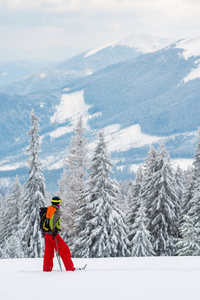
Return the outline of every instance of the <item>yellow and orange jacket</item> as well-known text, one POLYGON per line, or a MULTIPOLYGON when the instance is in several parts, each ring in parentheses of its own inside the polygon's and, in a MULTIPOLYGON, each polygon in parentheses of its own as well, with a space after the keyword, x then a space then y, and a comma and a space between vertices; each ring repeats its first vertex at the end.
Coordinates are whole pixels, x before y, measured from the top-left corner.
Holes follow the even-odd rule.
POLYGON ((57 231, 60 231, 60 209, 57 207, 53 205, 52 205, 48 207, 46 215, 46 218, 49 218, 50 221, 49 222, 50 227, 51 231, 49 232, 48 233, 48 234, 52 234, 57 228, 57 231))

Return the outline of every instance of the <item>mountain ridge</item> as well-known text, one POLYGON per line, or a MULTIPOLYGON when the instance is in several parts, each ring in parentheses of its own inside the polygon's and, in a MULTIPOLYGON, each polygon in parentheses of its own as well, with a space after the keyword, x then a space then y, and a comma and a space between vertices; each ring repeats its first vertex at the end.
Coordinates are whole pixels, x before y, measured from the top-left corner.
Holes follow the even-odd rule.
POLYGON ((66 153, 66 148, 69 144, 75 120, 82 113, 86 128, 90 151, 98 130, 104 130, 107 140, 112 141, 109 152, 116 164, 114 171, 117 179, 134 178, 134 174, 129 170, 143 161, 147 155, 150 142, 157 148, 164 141, 172 159, 188 159, 192 160, 196 146, 196 133, 199 123, 200 100, 199 102, 200 82, 198 72, 194 74, 194 70, 198 70, 200 57, 200 37, 195 40, 186 39, 177 41, 153 52, 142 53, 137 49, 126 46, 104 47, 94 50, 92 55, 85 57, 90 50, 58 64, 45 75, 44 69, 37 74, 13 83, 1 89, 1 99, 0 104, 3 113, 0 122, 1 129, 0 136, 2 143, 0 147, 0 178, 12 178, 19 172, 23 181, 27 175, 25 147, 29 145, 27 133, 30 126, 29 114, 32 108, 40 119, 42 142, 41 158, 44 165, 44 174, 48 182, 48 189, 55 191, 58 179, 62 170, 62 161, 66 153), (60 119, 60 113, 65 116, 60 119), (143 142, 146 138, 149 143, 143 142))

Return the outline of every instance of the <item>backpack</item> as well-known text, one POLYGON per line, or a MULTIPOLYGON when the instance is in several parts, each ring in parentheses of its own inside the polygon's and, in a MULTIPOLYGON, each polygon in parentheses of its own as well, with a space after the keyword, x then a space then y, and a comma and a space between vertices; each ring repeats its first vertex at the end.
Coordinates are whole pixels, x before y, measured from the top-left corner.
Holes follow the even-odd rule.
POLYGON ((39 214, 40 218, 40 230, 41 230, 43 234, 51 231, 50 224, 50 218, 51 218, 53 214, 56 210, 55 208, 52 208, 49 212, 47 217, 47 212, 49 207, 41 207, 40 210, 39 214))
POLYGON ((41 207, 40 210, 39 214, 40 218, 40 231, 41 229, 42 233, 48 232, 50 231, 49 220, 50 222, 49 218, 46 218, 46 215, 48 207, 41 207))

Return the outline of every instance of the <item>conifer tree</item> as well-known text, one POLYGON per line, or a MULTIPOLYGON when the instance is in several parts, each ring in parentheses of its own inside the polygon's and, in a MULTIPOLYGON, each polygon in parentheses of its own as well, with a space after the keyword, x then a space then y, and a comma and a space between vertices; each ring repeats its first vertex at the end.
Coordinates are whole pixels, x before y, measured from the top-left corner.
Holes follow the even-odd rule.
POLYGON ((199 225, 196 225, 196 227, 188 215, 184 215, 183 220, 183 222, 180 228, 180 230, 181 238, 178 240, 177 245, 178 251, 177 249, 177 254, 180 256, 195 256, 200 255, 199 233, 199 225))
POLYGON ((3 257, 6 258, 23 258, 23 250, 21 240, 20 232, 19 231, 17 232, 13 232, 9 238, 5 241, 5 244, 3 257))
POLYGON ((111 171, 112 163, 110 157, 108 156, 106 144, 104 138, 103 133, 99 133, 97 145, 94 152, 90 173, 89 187, 82 195, 82 202, 80 206, 79 215, 80 215, 78 227, 80 230, 81 226, 84 230, 79 233, 76 243, 81 251, 76 252, 76 256, 89 257, 109 257, 126 256, 130 253, 127 248, 128 243, 127 234, 127 227, 124 221, 124 217, 118 206, 117 199, 118 188, 116 182, 109 177, 111 171))
MULTIPOLYGON (((7 250, 6 250, 9 246, 9 242, 12 241, 11 236, 16 236, 19 230, 20 218, 20 210, 22 191, 22 187, 19 181, 18 176, 16 176, 11 192, 6 195, 5 205, 4 210, 2 217, 3 229, 2 227, 3 241, 2 239, 3 246, 3 250, 4 254, 5 254, 7 250)), ((13 253, 11 258, 15 257, 15 254, 13 253)))
POLYGON ((200 128, 198 128, 198 141, 196 150, 195 159, 193 165, 194 166, 193 171, 193 184, 192 197, 190 201, 190 209, 188 213, 188 214, 195 226, 197 224, 200 222, 200 214, 199 216, 200 210, 200 128))
POLYGON ((0 209, 2 207, 3 203, 3 196, 0 192, 0 209))
MULTIPOLYGON (((59 195, 63 201, 62 203, 63 213, 62 217, 63 223, 62 230, 64 238, 69 238, 74 232, 76 225, 76 211, 78 206, 78 202, 82 191, 86 186, 86 181, 88 177, 88 170, 89 162, 88 164, 86 141, 84 137, 85 129, 84 131, 82 116, 78 120, 78 121, 74 130, 75 134, 71 140, 70 147, 67 148, 68 153, 66 158, 64 161, 64 169, 63 173, 59 182, 59 188, 60 186, 59 195)), ((70 244, 70 240, 68 240, 68 244, 70 244)))
MULTIPOLYGON (((192 168, 191 170, 188 170, 186 178, 185 185, 183 192, 181 204, 181 214, 182 216, 187 215, 189 215, 189 212, 191 208, 192 204, 192 203, 191 199, 193 198, 194 190, 194 176, 192 168)), ((181 218, 181 223, 183 222, 183 218, 181 218)))
POLYGON ((179 199, 179 203, 181 203, 183 194, 185 181, 184 174, 182 170, 178 165, 177 168, 175 172, 175 178, 177 185, 178 193, 177 195, 179 199))
POLYGON ((154 246, 154 251, 158 256, 167 255, 171 256, 175 254, 176 250, 176 245, 175 241, 178 236, 178 217, 179 209, 176 183, 174 174, 169 156, 166 155, 166 151, 163 144, 160 154, 156 153, 155 149, 151 149, 149 157, 146 163, 145 184, 146 189, 143 196, 146 200, 147 216, 149 220, 148 229, 150 231, 152 238, 152 243, 154 246))
POLYGON ((118 194, 117 198, 119 205, 120 208, 126 215, 129 211, 129 199, 131 192, 132 187, 133 185, 133 181, 130 179, 131 180, 119 181, 118 186, 119 190, 119 194, 118 194))
POLYGON ((14 181, 12 189, 10 193, 10 200, 8 210, 10 210, 12 212, 10 218, 10 226, 12 233, 17 233, 19 229, 19 225, 21 221, 21 213, 20 215, 21 210, 22 200, 23 188, 19 180, 18 176, 17 175, 14 181))
POLYGON ((182 210, 184 214, 184 218, 182 221, 180 228, 180 232, 182 236, 177 245, 179 249, 178 254, 181 255, 200 255, 200 243, 199 239, 200 233, 200 215, 199 217, 200 209, 200 168, 200 129, 199 127, 197 137, 198 139, 196 151, 195 158, 193 165, 193 168, 190 173, 190 176, 187 176, 187 182, 185 191, 183 197, 183 208, 182 210))
POLYGON ((41 163, 39 159, 38 154, 40 150, 40 138, 38 134, 39 129, 38 118, 32 110, 31 115, 31 122, 32 126, 28 134, 31 136, 29 143, 30 145, 27 150, 30 156, 28 160, 29 168, 29 176, 28 180, 24 183, 24 191, 22 205, 22 213, 23 219, 20 225, 22 232, 22 239, 24 254, 25 257, 41 257, 43 253, 42 241, 42 237, 39 228, 39 211, 40 207, 46 206, 47 197, 46 193, 45 188, 44 178, 42 172, 41 163))
POLYGON ((150 233, 147 229, 147 221, 145 208, 143 203, 143 199, 139 196, 138 202, 139 206, 138 211, 137 211, 135 220, 132 226, 131 236, 133 236, 133 238, 131 242, 132 247, 131 251, 131 255, 134 256, 140 257, 145 256, 151 256, 155 255, 151 242, 151 237, 150 233))
POLYGON ((135 222, 139 207, 140 207, 141 195, 142 191, 143 179, 143 172, 141 167, 140 166, 137 172, 135 181, 130 188, 128 192, 128 203, 129 211, 127 214, 127 223, 129 227, 129 239, 131 242, 135 234, 135 222))
POLYGON ((200 178, 198 178, 197 180, 196 178, 194 193, 193 191, 193 196, 191 200, 191 207, 188 213, 194 225, 195 226, 199 224, 200 222, 200 178))
POLYGON ((175 178, 177 189, 178 205, 179 207, 177 216, 178 220, 178 227, 181 222, 182 218, 182 207, 184 188, 185 181, 184 174, 181 168, 178 166, 175 172, 175 178))
POLYGON ((74 235, 75 237, 72 254, 75 257, 82 257, 85 255, 86 258, 86 254, 84 254, 85 250, 86 240, 88 239, 90 232, 90 228, 88 227, 88 223, 92 218, 92 213, 90 209, 89 209, 90 189, 91 188, 87 187, 86 190, 83 190, 79 199, 79 204, 76 212, 77 216, 77 222, 74 235))
POLYGON ((3 220, 4 210, 4 206, 3 197, 0 193, 0 257, 1 259, 3 255, 4 239, 3 220))
MULTIPOLYGON (((2 217, 2 228, 1 232, 2 236, 2 248, 5 258, 5 254, 6 244, 11 235, 13 230, 14 224, 11 220, 15 219, 14 218, 14 214, 12 213, 16 210, 16 206, 15 203, 13 203, 11 195, 8 192, 5 197, 5 202, 4 209, 1 219, 2 217)), ((15 229, 16 231, 16 228, 15 229)))
POLYGON ((200 176, 200 127, 198 128, 197 137, 197 146, 195 155, 195 159, 193 163, 194 168, 193 170, 194 176, 193 174, 194 183, 194 185, 196 181, 200 176))

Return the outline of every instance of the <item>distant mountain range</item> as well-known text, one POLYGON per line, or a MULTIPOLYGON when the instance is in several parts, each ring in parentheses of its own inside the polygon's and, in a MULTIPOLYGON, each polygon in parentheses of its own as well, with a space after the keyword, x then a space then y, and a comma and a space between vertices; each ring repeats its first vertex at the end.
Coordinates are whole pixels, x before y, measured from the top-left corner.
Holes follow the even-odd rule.
POLYGON ((33 61, 16 61, 12 62, 0 62, 0 87, 10 83, 23 77, 34 73, 49 65, 50 64, 49 62, 33 61))
POLYGON ((92 149, 97 130, 103 130, 108 141, 108 147, 111 156, 116 164, 115 170, 115 179, 122 179, 134 178, 138 164, 144 161, 149 149, 149 143, 157 147, 164 142, 172 159, 181 164, 192 160, 194 155, 197 141, 196 132, 200 123, 199 119, 200 105, 200 38, 188 38, 177 41, 162 39, 147 35, 133 35, 113 45, 106 45, 80 54, 49 68, 45 68, 38 72, 1 87, 0 102, 1 113, 0 126, 0 177, 4 184, 6 179, 11 180, 18 173, 22 182, 28 177, 26 164, 27 156, 25 151, 29 138, 27 134, 30 127, 30 112, 33 108, 40 121, 42 144, 41 158, 43 165, 47 188, 50 192, 57 191, 57 181, 62 171, 63 162, 77 116, 82 113, 87 131, 87 136, 90 150, 92 149))

